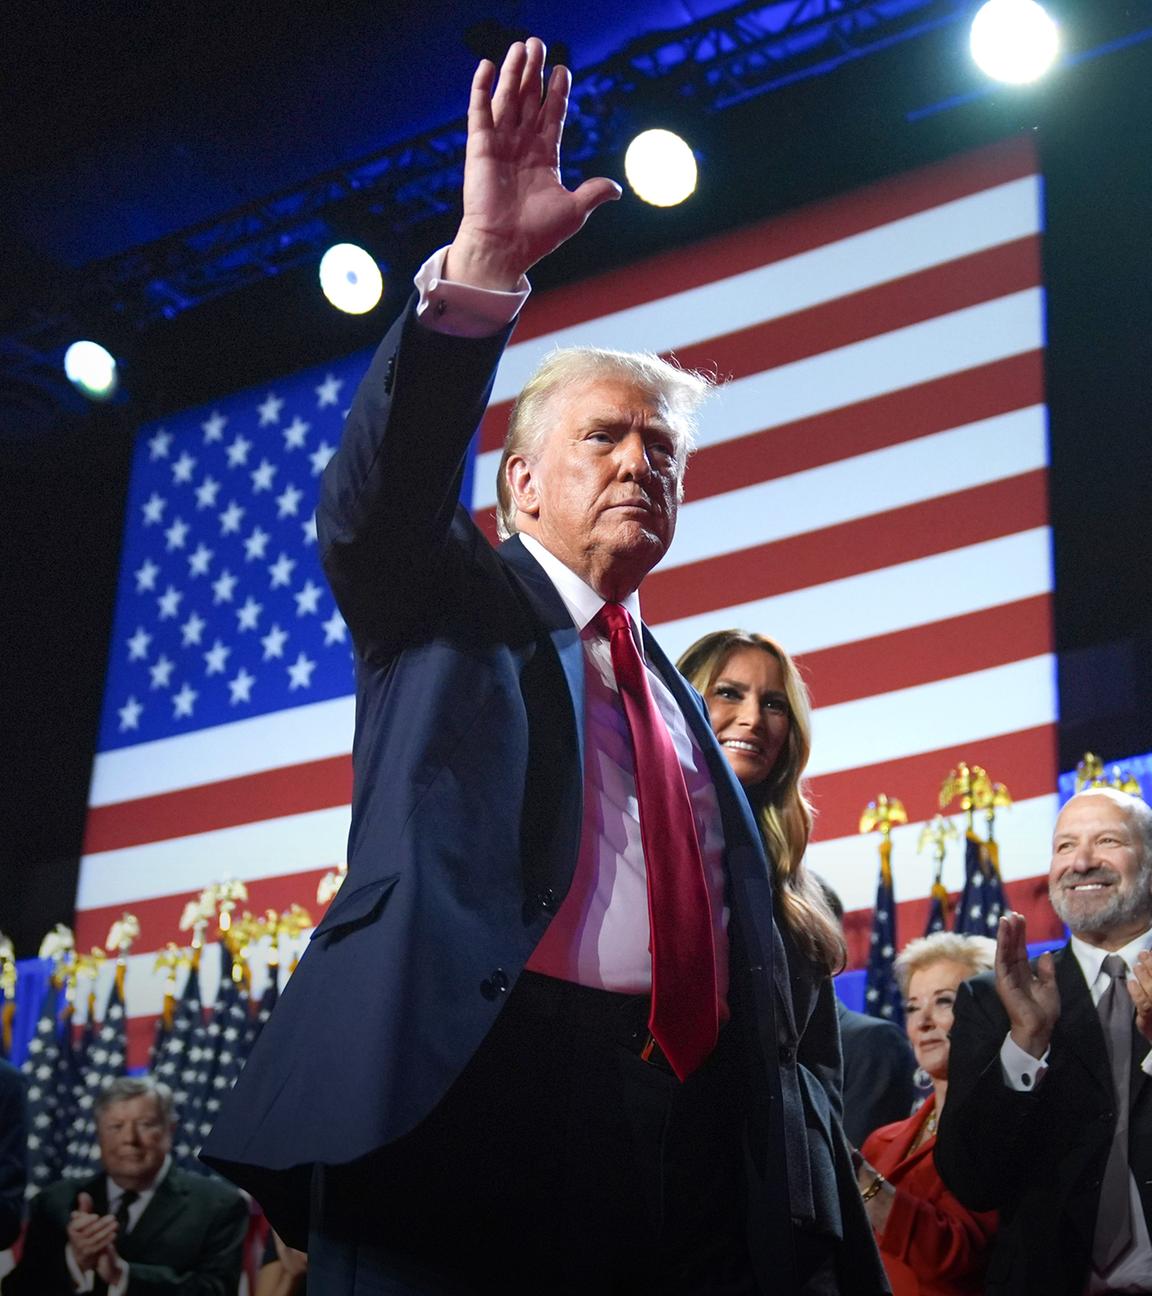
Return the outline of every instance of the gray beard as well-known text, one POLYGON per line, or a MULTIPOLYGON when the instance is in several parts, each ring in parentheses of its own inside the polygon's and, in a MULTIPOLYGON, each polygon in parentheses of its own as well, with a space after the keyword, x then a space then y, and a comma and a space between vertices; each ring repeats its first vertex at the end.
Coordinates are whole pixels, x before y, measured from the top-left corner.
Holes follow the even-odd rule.
MULTIPOLYGON (((1061 920, 1074 934, 1107 932, 1130 924, 1140 919, 1152 920, 1152 864, 1146 864, 1141 867, 1133 886, 1127 890, 1117 886, 1106 902, 1092 910, 1090 915, 1079 912, 1075 899, 1061 887, 1049 885, 1050 903, 1061 920)), ((1080 881, 1090 881, 1097 877, 1115 879, 1117 875, 1110 870, 1099 870, 1095 874, 1082 875, 1080 881)))

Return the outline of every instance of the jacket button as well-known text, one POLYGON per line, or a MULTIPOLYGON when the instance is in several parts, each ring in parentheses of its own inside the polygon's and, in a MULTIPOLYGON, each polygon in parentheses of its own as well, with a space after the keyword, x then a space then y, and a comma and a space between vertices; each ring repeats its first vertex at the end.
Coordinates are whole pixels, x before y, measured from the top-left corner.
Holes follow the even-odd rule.
POLYGON ((795 1050, 790 1046, 785 1045, 780 1048, 779 1052, 779 1056, 781 1063, 787 1066, 792 1066, 795 1055, 795 1050))
POLYGON ((538 894, 538 901, 541 908, 547 912, 552 912, 556 905, 555 891, 550 887, 544 887, 538 894))
POLYGON ((480 985, 481 994, 488 1000, 494 1000, 498 995, 506 992, 509 984, 507 975, 502 968, 498 968, 491 972, 490 977, 483 980, 480 985))

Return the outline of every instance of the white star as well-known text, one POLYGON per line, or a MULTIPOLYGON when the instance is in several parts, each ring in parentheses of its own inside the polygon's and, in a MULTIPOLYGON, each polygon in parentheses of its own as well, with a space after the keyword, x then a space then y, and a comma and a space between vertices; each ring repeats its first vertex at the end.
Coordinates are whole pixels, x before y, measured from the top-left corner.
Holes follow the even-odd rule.
POLYGON ((155 579, 161 569, 150 559, 146 559, 142 566, 135 571, 136 587, 136 592, 141 593, 155 588, 155 579))
POLYGON ((322 384, 314 388, 318 399, 318 408, 338 404, 339 393, 345 382, 341 379, 336 378, 333 374, 329 373, 322 384))
POLYGON ((278 518, 297 515, 300 501, 303 497, 303 492, 290 483, 276 500, 278 508, 278 518))
POLYGON ((151 676, 151 685, 153 689, 164 687, 169 687, 171 674, 175 663, 162 655, 149 669, 151 676))
POLYGON ((265 557, 265 551, 270 535, 262 530, 259 526, 256 526, 251 534, 244 542, 247 562, 265 557))
POLYGON ((143 627, 138 627, 133 635, 127 642, 129 649, 129 660, 145 660, 152 637, 143 627))
POLYGON ((307 658, 302 651, 298 656, 296 662, 288 666, 287 670, 290 678, 290 691, 310 686, 311 673, 315 668, 316 663, 307 658))
POLYGON ((173 695, 172 699, 174 708, 174 718, 188 717, 192 715, 194 704, 198 697, 198 692, 192 688, 186 681, 179 692, 173 695))
POLYGON ((206 665, 206 675, 212 675, 218 673, 223 673, 226 668, 226 661, 231 652, 231 648, 223 644, 221 640, 217 637, 211 649, 203 654, 206 665))
POLYGON ((183 594, 169 584, 164 593, 157 600, 160 620, 174 618, 177 614, 183 594))
POLYGON ((181 626, 182 640, 182 646, 199 645, 207 622, 194 611, 187 621, 181 626))
POLYGON ((201 424, 204 435, 204 444, 222 441, 223 430, 228 422, 227 418, 214 409, 209 418, 201 424))
POLYGON ((303 447, 307 433, 311 425, 298 416, 293 419, 292 423, 282 430, 285 442, 285 450, 288 451, 303 447))
POLYGON ((166 549, 170 552, 175 549, 184 547, 190 526, 178 517, 164 532, 166 539, 166 549))
POLYGON ((224 569, 218 578, 212 584, 214 595, 213 602, 215 606, 223 602, 232 602, 234 589, 237 583, 237 577, 230 573, 229 569, 224 569))
POLYGON ((305 547, 317 543, 316 515, 314 510, 310 518, 301 523, 305 547))
POLYGON ((321 474, 335 451, 335 447, 331 446, 324 440, 309 457, 311 462, 313 475, 317 476, 321 474))
POLYGON ((344 642, 346 635, 346 627, 339 611, 335 610, 329 618, 323 624, 325 645, 344 642))
POLYGON ((246 511, 233 499, 226 509, 218 515, 221 527, 221 535, 239 532, 240 523, 246 511))
POLYGON ((301 590, 293 595, 297 605, 297 615, 316 614, 318 601, 323 592, 322 588, 316 585, 309 579, 301 590))
POLYGON ((281 409, 284 403, 283 399, 270 392, 264 401, 258 406, 258 410, 260 418, 259 423, 260 427, 279 422, 281 409))
POLYGON ((214 552, 201 542, 193 553, 188 556, 189 568, 189 576, 192 578, 207 574, 214 552))
POLYGON ((145 526, 157 524, 161 521, 166 504, 166 500, 160 496, 154 491, 148 500, 142 507, 145 526))
POLYGON ((125 705, 118 710, 120 721, 119 728, 121 732, 138 729, 139 724, 139 717, 143 710, 143 706, 134 696, 130 696, 125 705))
POLYGON ((273 478, 277 470, 276 465, 269 462, 266 458, 262 458, 259 467, 250 473, 253 485, 253 492, 259 494, 262 490, 271 490, 273 478))
POLYGON ((269 565, 268 569, 271 579, 271 588, 275 589, 280 586, 285 586, 290 583, 291 573, 296 565, 296 561, 288 557, 282 550, 275 564, 269 565))
POLYGON ((271 631, 260 640, 264 649, 263 660, 267 661, 273 658, 282 658, 284 645, 289 636, 277 624, 273 624, 271 631))
POLYGON ((155 461, 160 458, 166 458, 172 441, 172 434, 161 428, 148 441, 150 461, 155 461))
POLYGON ((242 668, 236 676, 228 682, 231 694, 230 703, 235 705, 241 702, 249 702, 251 698, 251 690, 256 678, 242 668))
POLYGON ((252 443, 246 439, 239 434, 226 450, 228 467, 236 467, 246 464, 248 454, 251 448, 252 443))
POLYGON ((206 476, 202 483, 196 489, 197 508, 202 509, 214 507, 216 503, 216 498, 220 488, 220 483, 210 476, 206 476))
POLYGON ((242 607, 236 610, 239 631, 255 629, 262 610, 262 605, 258 603, 249 595, 242 607))
POLYGON ((185 450, 177 461, 171 465, 173 478, 173 484, 185 484, 191 481, 193 469, 198 461, 185 450))

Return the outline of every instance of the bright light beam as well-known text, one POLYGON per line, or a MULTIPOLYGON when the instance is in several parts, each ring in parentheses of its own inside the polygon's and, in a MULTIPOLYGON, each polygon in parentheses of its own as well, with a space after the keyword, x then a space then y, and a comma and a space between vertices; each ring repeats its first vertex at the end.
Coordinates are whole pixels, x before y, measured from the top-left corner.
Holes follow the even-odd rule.
POLYGON ((992 79, 1012 84, 1032 83, 1049 70, 1059 53, 1060 34, 1058 25, 1036 0, 989 0, 976 13, 970 28, 970 48, 974 61, 992 79))
POLYGON ((368 252, 354 244, 342 243, 330 247, 321 259, 319 270, 321 287, 326 299, 336 308, 348 314, 363 314, 373 309, 381 298, 383 286, 382 275, 376 262, 368 252))
POLYGON ((632 189, 643 201, 658 207, 669 207, 681 203, 695 191, 697 180, 697 164, 691 148, 681 137, 667 130, 650 129, 633 138, 625 154, 625 175, 632 189))
POLYGON ((67 348, 64 358, 64 369, 69 381, 84 395, 91 400, 100 401, 110 399, 116 392, 118 385, 118 368, 115 358, 102 346, 92 341, 80 340, 73 343, 67 348))

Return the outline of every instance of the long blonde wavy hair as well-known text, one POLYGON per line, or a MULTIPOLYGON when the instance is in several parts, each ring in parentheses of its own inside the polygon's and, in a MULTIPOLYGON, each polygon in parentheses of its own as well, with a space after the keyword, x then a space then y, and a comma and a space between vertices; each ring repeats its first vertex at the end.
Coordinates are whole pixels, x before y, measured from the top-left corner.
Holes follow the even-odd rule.
POLYGON ((746 790, 773 866, 781 918, 803 953, 833 974, 844 968, 846 949, 842 932, 826 903, 822 890, 802 864, 815 813, 806 795, 803 775, 811 751, 811 705, 807 689, 793 660, 780 645, 768 637, 740 630, 722 630, 705 635, 684 652, 677 664, 680 671, 706 699, 731 654, 752 647, 768 653, 779 662, 789 713, 788 741, 766 781, 746 790))

